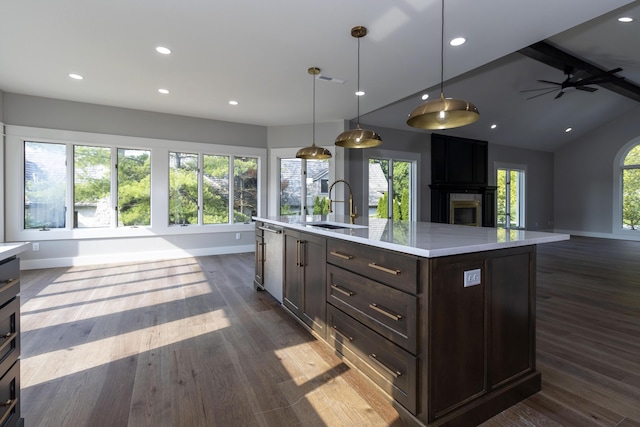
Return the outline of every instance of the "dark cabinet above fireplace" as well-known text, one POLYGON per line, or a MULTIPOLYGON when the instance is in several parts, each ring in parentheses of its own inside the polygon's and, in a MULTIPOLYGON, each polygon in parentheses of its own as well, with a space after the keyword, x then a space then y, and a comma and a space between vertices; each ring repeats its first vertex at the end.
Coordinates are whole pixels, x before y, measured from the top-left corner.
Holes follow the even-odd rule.
POLYGON ((431 134, 432 152, 432 185, 443 184, 455 185, 484 186, 488 184, 487 165, 488 157, 487 153, 488 143, 484 141, 480 141, 437 134, 431 134))
POLYGON ((432 149, 431 154, 432 175, 431 190, 431 222, 456 223, 489 227, 495 227, 495 198, 496 186, 488 186, 488 142, 435 134, 431 134, 432 149), (464 220, 458 221, 454 206, 462 201, 477 201, 477 206, 473 212, 473 220, 469 221, 464 220))

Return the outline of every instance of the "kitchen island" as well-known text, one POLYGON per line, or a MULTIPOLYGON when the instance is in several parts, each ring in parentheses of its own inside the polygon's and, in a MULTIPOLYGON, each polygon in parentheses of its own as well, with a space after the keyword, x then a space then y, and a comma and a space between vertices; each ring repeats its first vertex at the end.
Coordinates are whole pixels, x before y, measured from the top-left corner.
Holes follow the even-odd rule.
POLYGON ((328 343, 345 362, 361 371, 391 397, 406 426, 476 425, 541 389, 541 378, 535 364, 535 281, 536 245, 568 239, 569 235, 421 222, 397 222, 381 219, 360 218, 352 225, 344 217, 324 216, 256 218, 258 227, 271 224, 283 228, 283 306, 316 336, 328 343))

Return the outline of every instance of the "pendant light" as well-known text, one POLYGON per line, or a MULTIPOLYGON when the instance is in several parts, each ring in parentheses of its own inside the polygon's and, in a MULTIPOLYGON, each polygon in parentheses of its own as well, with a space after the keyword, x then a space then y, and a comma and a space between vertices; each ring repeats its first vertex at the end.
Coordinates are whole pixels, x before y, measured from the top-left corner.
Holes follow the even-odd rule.
POLYGON ((410 115, 407 124, 413 127, 424 129, 449 129, 467 125, 479 120, 479 112, 476 106, 465 100, 449 98, 444 98, 444 0, 442 0, 441 19, 441 68, 440 99, 429 101, 422 104, 415 108, 410 115))
POLYGON ((336 138, 335 145, 347 148, 367 148, 379 146, 382 142, 381 138, 376 132, 369 130, 361 129, 359 121, 360 119, 360 110, 359 106, 360 92, 360 38, 364 37, 367 33, 367 29, 362 26, 356 26, 351 29, 351 33, 352 37, 357 38, 358 44, 357 91, 357 119, 356 128, 354 129, 343 132, 336 138))
POLYGON ((309 147, 305 147, 297 151, 296 158, 307 159, 316 159, 320 160, 324 159, 328 159, 332 157, 331 152, 325 148, 316 146, 315 143, 315 85, 316 75, 320 74, 320 69, 316 67, 312 67, 308 69, 308 74, 312 75, 313 83, 313 116, 312 145, 309 147))

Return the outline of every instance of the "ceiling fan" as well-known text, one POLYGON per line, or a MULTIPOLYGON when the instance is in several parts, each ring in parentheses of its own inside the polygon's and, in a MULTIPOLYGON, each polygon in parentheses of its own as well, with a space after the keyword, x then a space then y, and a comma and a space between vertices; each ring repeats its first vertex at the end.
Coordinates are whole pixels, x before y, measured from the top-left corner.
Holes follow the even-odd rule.
POLYGON ((558 91, 554 99, 562 97, 565 93, 577 90, 589 92, 594 92, 598 89, 587 85, 591 85, 605 83, 611 81, 615 78, 621 79, 613 75, 623 70, 619 68, 588 76, 589 73, 584 70, 576 69, 568 65, 564 70, 566 77, 564 81, 560 82, 555 82, 547 80, 538 80, 538 82, 554 85, 554 86, 535 89, 524 90, 520 92, 531 92, 544 90, 545 92, 526 98, 528 100, 554 92, 558 91))

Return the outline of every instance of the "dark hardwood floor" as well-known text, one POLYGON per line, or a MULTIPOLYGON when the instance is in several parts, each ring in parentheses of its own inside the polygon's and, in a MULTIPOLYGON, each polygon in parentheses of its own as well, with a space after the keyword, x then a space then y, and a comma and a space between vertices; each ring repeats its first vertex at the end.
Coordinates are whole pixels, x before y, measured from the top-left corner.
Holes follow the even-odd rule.
MULTIPOLYGON (((399 419, 382 392, 341 361, 282 310, 268 294, 253 290, 253 253, 153 262, 22 271, 22 410, 26 426, 133 426, 401 426, 399 419)), ((538 367, 543 377, 542 391, 487 421, 482 426, 640 426, 640 242, 573 237, 570 241, 541 245, 538 249, 537 343, 538 367)))

